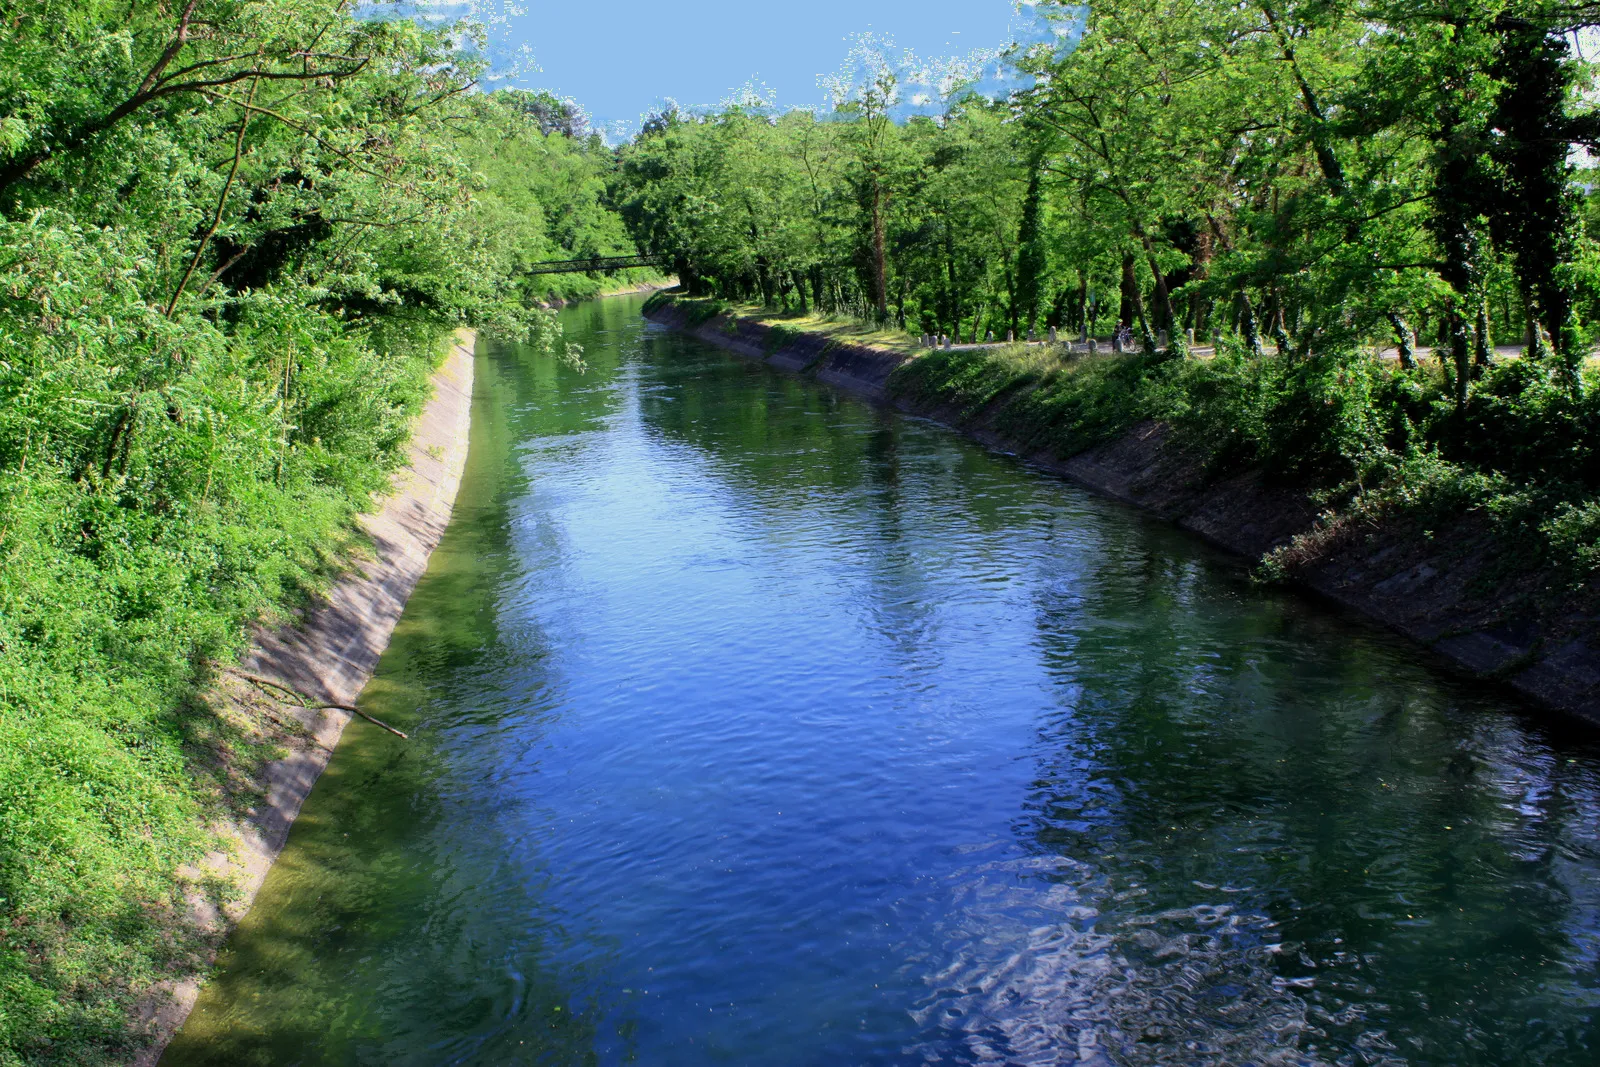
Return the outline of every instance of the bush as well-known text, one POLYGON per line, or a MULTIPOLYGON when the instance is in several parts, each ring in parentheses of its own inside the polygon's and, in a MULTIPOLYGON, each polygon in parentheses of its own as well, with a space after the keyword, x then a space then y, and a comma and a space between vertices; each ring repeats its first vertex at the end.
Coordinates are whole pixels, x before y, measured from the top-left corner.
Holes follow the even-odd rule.
POLYGON ((712 319, 729 311, 731 307, 724 301, 713 298, 690 301, 683 301, 687 306, 687 323, 689 327, 694 328, 704 324, 712 319))
POLYGON ((1559 380, 1552 369, 1528 358, 1495 362, 1473 389, 1471 401, 1463 413, 1436 419, 1435 438, 1440 448, 1451 456, 1473 466, 1528 480, 1559 480, 1575 483, 1591 490, 1600 488, 1600 393, 1593 389, 1574 394, 1559 380))
POLYGON ((1600 476, 1600 389, 1574 396, 1548 369, 1527 360, 1501 360, 1475 384, 1465 413, 1457 411, 1436 371, 1408 370, 1354 351, 1297 359, 1255 356, 1235 347, 1210 360, 1176 360, 1138 354, 1064 357, 1058 350, 1014 345, 1003 349, 933 350, 900 367, 890 385, 900 395, 953 410, 961 423, 981 419, 1024 450, 1047 449, 1064 458, 1113 439, 1141 420, 1167 420, 1184 444, 1205 454, 1214 476, 1254 467, 1281 484, 1320 490, 1321 498, 1340 503, 1327 522, 1273 557, 1271 570, 1278 572, 1327 548, 1352 521, 1366 528, 1401 517, 1440 527, 1470 511, 1480 512, 1516 567, 1556 566, 1580 578, 1600 571, 1600 503, 1593 498, 1600 476))
POLYGON ((1175 420, 1178 427, 1211 450, 1219 467, 1259 466, 1277 481, 1310 484, 1337 483, 1383 465, 1394 452, 1406 450, 1415 434, 1410 415, 1419 408, 1421 384, 1409 374, 1397 373, 1366 356, 1351 354, 1319 356, 1298 360, 1251 356, 1235 351, 1205 363, 1192 363, 1186 377, 1185 400, 1175 420))
POLYGON ((645 314, 676 303, 679 294, 663 289, 653 293, 642 303, 641 312, 645 314))
POLYGON ((226 354, 198 363, 173 395, 210 397, 206 419, 178 421, 161 412, 139 429, 113 493, 71 478, 71 468, 35 461, 0 478, 0 729, 0 916, 0 1048, 39 1062, 89 1062, 125 1056, 127 1009, 143 987, 193 963, 194 937, 177 921, 186 909, 174 873, 209 845, 205 824, 225 798, 228 764, 258 759, 251 737, 220 721, 196 696, 210 681, 210 664, 238 654, 249 622, 326 584, 353 538, 349 522, 402 456, 409 417, 424 397, 429 353, 378 353, 345 334, 302 350, 307 419, 290 434, 270 434, 254 420, 269 407, 282 339, 295 333, 281 324, 254 337, 246 330, 226 354))

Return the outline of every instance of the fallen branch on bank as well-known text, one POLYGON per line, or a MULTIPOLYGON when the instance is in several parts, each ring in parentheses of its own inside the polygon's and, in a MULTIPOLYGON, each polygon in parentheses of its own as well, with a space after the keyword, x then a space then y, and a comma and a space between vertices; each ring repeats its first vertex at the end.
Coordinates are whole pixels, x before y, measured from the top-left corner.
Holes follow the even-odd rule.
POLYGON ((298 706, 312 710, 341 710, 360 717, 403 739, 409 739, 407 734, 352 705, 336 703, 318 702, 288 685, 270 678, 254 674, 230 667, 223 667, 224 671, 258 686, 279 690, 296 698, 298 706))

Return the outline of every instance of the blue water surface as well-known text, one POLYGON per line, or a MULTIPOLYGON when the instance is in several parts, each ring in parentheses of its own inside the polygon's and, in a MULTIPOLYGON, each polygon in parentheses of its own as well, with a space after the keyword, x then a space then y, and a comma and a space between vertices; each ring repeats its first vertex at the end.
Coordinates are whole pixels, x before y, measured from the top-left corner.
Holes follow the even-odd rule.
POLYGON ((633 298, 568 309, 563 321, 588 354, 585 373, 512 345, 480 350, 471 457, 455 519, 363 702, 412 736, 411 742, 354 723, 167 1064, 1591 1064, 1599 1058, 1600 750, 1586 735, 1548 724, 1493 690, 1452 681, 1401 640, 1284 593, 1252 586, 1243 568, 1176 531, 921 421, 891 414, 644 324, 633 298))

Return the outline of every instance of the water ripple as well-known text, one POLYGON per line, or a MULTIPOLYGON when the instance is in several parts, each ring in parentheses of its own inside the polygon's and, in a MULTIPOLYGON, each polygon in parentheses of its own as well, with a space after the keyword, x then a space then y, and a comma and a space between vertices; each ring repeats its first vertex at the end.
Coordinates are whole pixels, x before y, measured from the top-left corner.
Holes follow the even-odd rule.
POLYGON ((1249 583, 1237 567, 1175 532, 958 439, 637 324, 626 301, 564 312, 591 368, 583 376, 515 348, 481 358, 473 454, 455 521, 364 700, 415 738, 352 729, 170 1062, 174 1063, 1105 1064, 1591 1064, 1600 1054, 1600 750, 1429 671, 1398 641, 1249 583))

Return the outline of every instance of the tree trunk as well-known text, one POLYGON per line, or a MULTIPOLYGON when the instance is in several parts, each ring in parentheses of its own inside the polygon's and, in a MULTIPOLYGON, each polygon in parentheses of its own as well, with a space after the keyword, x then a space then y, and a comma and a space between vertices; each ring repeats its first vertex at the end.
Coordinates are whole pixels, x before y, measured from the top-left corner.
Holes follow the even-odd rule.
POLYGON ((1029 161, 1027 186, 1022 209, 1018 240, 1017 275, 1017 302, 1023 319, 1029 331, 1034 328, 1039 313, 1041 281, 1046 271, 1046 255, 1042 232, 1041 154, 1035 150, 1029 161))
MULTIPOLYGON (((1447 320, 1449 335, 1449 354, 1453 367, 1447 373, 1458 411, 1464 410, 1466 404, 1471 371, 1471 350, 1472 344, 1471 331, 1456 301, 1452 301, 1447 320)), ((1441 352, 1441 364, 1444 357, 1441 352)))
POLYGON ((1477 318, 1473 349, 1474 377, 1480 377, 1492 361, 1493 345, 1490 328, 1487 299, 1480 301, 1477 318))
POLYGON ((1289 33, 1283 28, 1275 12, 1269 4, 1261 1, 1260 6, 1272 31, 1278 40, 1281 53, 1297 84, 1305 111, 1310 120, 1313 146, 1321 170, 1332 192, 1338 196, 1345 191, 1346 183, 1341 164, 1332 150, 1324 112, 1316 95, 1302 71, 1289 33))
POLYGON ((946 269, 949 289, 949 296, 946 309, 949 314, 953 330, 960 321, 961 298, 954 249, 953 235, 947 220, 945 230, 946 269))
POLYGON ((875 288, 875 299, 880 320, 886 320, 888 315, 888 300, 885 243, 886 237, 886 227, 884 215, 884 196, 878 178, 874 175, 872 194, 872 237, 873 277, 875 288))
POLYGON ((1154 293, 1156 300, 1157 325, 1175 333, 1177 328, 1177 319, 1170 299, 1170 295, 1165 279, 1156 259, 1153 243, 1140 225, 1136 224, 1134 230, 1144 249, 1154 280, 1154 293))
POLYGON ((1120 298, 1118 317, 1119 326, 1132 327, 1135 315, 1135 307, 1140 303, 1138 286, 1134 270, 1134 256, 1130 253, 1123 255, 1121 267, 1120 298))
POLYGON ((1277 355, 1283 358, 1292 354, 1292 342, 1287 332, 1284 320, 1283 302, 1276 289, 1269 289, 1267 300, 1267 327, 1277 349, 1277 355))
POLYGON ((1135 288, 1134 297, 1134 308, 1140 329, 1140 345, 1146 355, 1156 352, 1156 339, 1146 315, 1143 300, 1139 292, 1135 288))
MULTIPOLYGON (((1569 266, 1575 255, 1579 226, 1570 197, 1567 156, 1576 131, 1567 110, 1569 91, 1579 68, 1571 60, 1568 38, 1550 31, 1540 22, 1506 16, 1494 25, 1503 34, 1492 72, 1503 84, 1491 122, 1503 135, 1491 142, 1490 151, 1505 174, 1505 206, 1490 219, 1495 238, 1513 251, 1519 286, 1536 319, 1548 330, 1556 359, 1569 388, 1575 392, 1581 387, 1582 341, 1574 320, 1575 287, 1569 266)), ((1533 350, 1544 349, 1535 329, 1533 350)))
MULTIPOLYGON (((1196 236, 1193 271, 1192 278, 1198 281, 1208 277, 1210 261, 1213 255, 1213 244, 1211 234, 1202 229, 1196 236)), ((1190 323, 1197 336, 1204 334, 1208 326, 1207 301, 1197 287, 1189 297, 1189 313, 1190 323)))
POLYGON ((773 281, 764 257, 758 257, 756 261, 756 287, 760 294, 763 307, 773 307, 773 281))
POLYGON ((1396 312, 1390 312, 1387 317, 1396 335, 1399 363, 1405 370, 1415 370, 1417 366, 1412 334, 1410 329, 1402 317, 1396 312))
POLYGON ((1264 353, 1260 336, 1258 320, 1248 291, 1241 287, 1239 291, 1239 304, 1240 308, 1239 325, 1240 332, 1248 351, 1254 356, 1261 357, 1264 353))
POLYGON ((1058 291, 1051 305, 1051 309, 1044 323, 1047 329, 1053 328, 1058 330, 1067 326, 1067 320, 1069 313, 1069 303, 1072 295, 1070 290, 1063 285, 1058 291))
POLYGON ((1014 267, 1006 270, 1004 274, 1005 288, 1007 303, 1007 318, 1013 335, 1020 338, 1019 325, 1019 312, 1014 267))

